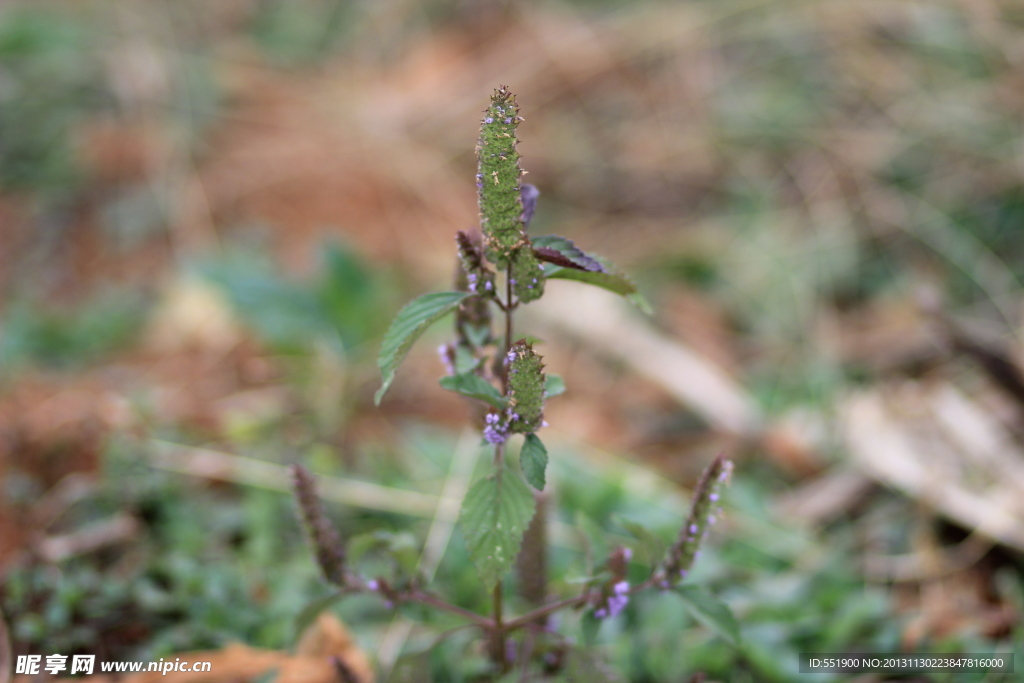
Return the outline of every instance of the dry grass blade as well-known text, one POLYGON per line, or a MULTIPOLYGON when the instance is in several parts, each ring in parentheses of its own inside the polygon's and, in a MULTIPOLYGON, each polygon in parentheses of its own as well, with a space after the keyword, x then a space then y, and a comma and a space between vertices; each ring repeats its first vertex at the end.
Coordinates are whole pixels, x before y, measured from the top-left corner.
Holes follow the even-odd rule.
POLYGON ((1016 477, 1007 477, 1001 467, 990 469, 965 458, 936 432, 930 423, 913 423, 907 416, 914 408, 931 403, 931 397, 912 387, 904 387, 905 391, 888 402, 879 392, 867 392, 851 396, 841 408, 847 446, 856 463, 876 479, 928 505, 943 515, 971 530, 1018 550, 1024 550, 1024 508, 1021 504, 1021 486, 1016 477))
MULTIPOLYGON (((286 467, 271 463, 203 448, 196 448, 160 441, 152 441, 153 451, 149 463, 156 468, 197 476, 249 485, 288 493, 290 478, 286 467)), ((317 475, 317 480, 322 498, 349 505, 422 517, 432 516, 439 502, 437 497, 412 491, 391 488, 364 482, 317 475)))
POLYGON ((124 512, 64 535, 47 537, 38 542, 37 549, 39 555, 45 560, 52 563, 58 563, 73 557, 93 552, 100 549, 132 540, 138 536, 140 529, 140 522, 124 512))
POLYGON ((584 340, 599 352, 613 357, 662 387, 684 404, 703 416, 709 423, 726 432, 744 436, 754 436, 760 433, 763 421, 760 410, 752 398, 733 380, 717 367, 681 344, 670 339, 643 324, 628 312, 618 299, 586 287, 552 289, 536 312, 544 326, 558 329, 584 340))
MULTIPOLYGON (((462 435, 456 448, 426 539, 418 568, 428 584, 432 581, 446 549, 457 522, 460 508, 459 502, 465 495, 480 449, 477 434, 466 429, 462 435)), ((377 661, 385 678, 389 675, 411 631, 412 623, 400 615, 396 616, 383 636, 377 651, 377 661)))

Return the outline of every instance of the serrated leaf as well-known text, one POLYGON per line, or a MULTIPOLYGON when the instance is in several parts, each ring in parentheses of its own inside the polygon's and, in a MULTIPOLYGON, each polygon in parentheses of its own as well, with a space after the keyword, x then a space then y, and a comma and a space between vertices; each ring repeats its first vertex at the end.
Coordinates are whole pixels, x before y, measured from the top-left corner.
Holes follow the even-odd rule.
POLYGON ((392 383, 397 369, 412 345, 431 324, 450 312, 454 311, 462 301, 474 294, 466 292, 436 292, 419 297, 405 306, 394 319, 384 337, 378 359, 378 364, 382 374, 382 385, 375 396, 375 404, 379 404, 392 383))
POLYGON ((653 568, 658 566, 664 557, 668 544, 656 534, 637 522, 619 517, 614 517, 614 521, 626 530, 640 542, 640 547, 646 557, 647 565, 653 568))
POLYGON ((593 285, 623 296, 649 316, 653 311, 646 299, 638 290, 636 286, 627 276, 613 272, 593 272, 567 268, 547 263, 544 267, 546 279, 564 279, 577 281, 593 285))
POLYGON ((545 384, 545 398, 549 399, 562 394, 565 392, 566 388, 564 381, 561 376, 551 374, 547 374, 545 384))
POLYGON ((500 410, 506 408, 506 400, 497 389, 481 377, 471 373, 444 376, 440 381, 440 385, 446 389, 487 403, 500 410))
POLYGON ((693 616, 730 642, 733 646, 738 646, 740 639, 740 626, 728 606, 703 588, 696 586, 681 585, 673 589, 683 600, 684 604, 693 616))
POLYGON ((548 454, 546 448, 540 439, 534 433, 526 434, 525 441, 520 452, 520 462, 526 480, 537 490, 543 490, 546 483, 545 469, 548 463, 548 454))
POLYGON ((460 514, 460 524, 466 540, 466 546, 483 583, 491 590, 514 562, 520 548, 522 537, 534 514, 535 506, 533 495, 525 482, 511 470, 502 470, 473 484, 465 497, 460 514))

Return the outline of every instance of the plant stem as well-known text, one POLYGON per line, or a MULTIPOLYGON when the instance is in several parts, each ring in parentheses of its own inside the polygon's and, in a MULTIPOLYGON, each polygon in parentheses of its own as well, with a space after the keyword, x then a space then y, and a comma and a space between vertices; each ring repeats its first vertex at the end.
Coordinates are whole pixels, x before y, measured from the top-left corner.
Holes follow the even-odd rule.
POLYGON ((502 619, 503 604, 502 585, 500 579, 494 589, 493 597, 494 611, 494 624, 491 636, 490 652, 492 660, 499 668, 502 674, 508 672, 508 662, 506 657, 505 636, 505 630, 502 619))
POLYGON ((585 603, 589 598, 589 594, 584 594, 579 596, 551 603, 527 613, 505 624, 505 629, 509 631, 524 627, 566 607, 570 607, 585 603))
MULTIPOLYGON (((505 649, 505 637, 506 631, 503 621, 503 582, 499 579, 493 591, 493 630, 491 638, 491 658, 503 674, 509 670, 505 649)), ((501 308, 505 315, 505 332, 501 363, 502 392, 506 397, 508 393, 508 368, 507 357, 512 344, 513 322, 513 315, 514 305, 512 299, 511 270, 511 263, 505 271, 506 291, 505 305, 501 308)), ((495 446, 495 466, 500 478, 504 463, 505 443, 500 443, 495 446)))
MULTIPOLYGON (((589 601, 591 594, 585 591, 583 594, 547 604, 512 620, 502 625, 507 633, 526 626, 564 608, 584 605, 589 601)), ((660 573, 631 587, 628 594, 632 595, 651 587, 662 583, 663 577, 660 573)))
POLYGON ((503 394, 507 396, 508 390, 508 366, 507 357, 512 344, 513 326, 513 313, 515 306, 512 300, 512 283, 511 285, 512 274, 511 263, 506 268, 505 278, 506 284, 506 294, 505 305, 503 309, 505 316, 505 328, 504 347, 502 353, 502 372, 503 394))
POLYGON ((430 594, 418 591, 413 592, 399 596, 402 599, 422 603, 436 608, 462 617, 486 630, 494 627, 494 623, 492 620, 460 607, 446 602, 430 594))

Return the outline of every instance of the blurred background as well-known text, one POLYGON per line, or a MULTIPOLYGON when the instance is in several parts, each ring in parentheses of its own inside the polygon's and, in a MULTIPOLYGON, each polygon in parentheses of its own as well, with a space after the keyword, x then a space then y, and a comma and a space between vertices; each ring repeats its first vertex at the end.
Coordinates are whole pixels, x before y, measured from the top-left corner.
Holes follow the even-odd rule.
MULTIPOLYGON (((92 653, 102 660, 151 659, 230 644, 289 653, 324 588, 295 521, 284 465, 299 460, 321 475, 328 509, 347 537, 364 538, 378 528, 459 605, 487 609, 445 499, 462 497, 478 456, 467 406, 435 384, 444 369, 433 350, 451 334, 440 324, 415 347, 380 409, 373 407, 379 339, 403 301, 451 285, 455 232, 476 225, 474 143, 492 89, 507 84, 520 101, 523 166, 542 193, 531 231, 563 235, 630 272, 656 311, 650 318, 578 283, 557 282, 519 318, 569 390, 549 404, 544 438, 552 455, 554 594, 613 541, 644 550, 674 537, 699 471, 721 450, 738 462, 725 513, 693 580, 711 586, 742 621, 745 643, 735 649, 656 594, 642 599, 598 634, 609 680, 676 681, 702 671, 723 680, 795 680, 797 652, 1022 652, 1024 509, 1024 375, 1019 368, 1024 264, 1024 9, 1017 3, 580 0, 256 0, 0 2, 0 604, 13 654, 92 653)), ((448 623, 440 615, 395 613, 368 596, 329 607, 385 680, 474 680, 486 660, 466 632, 423 654, 448 623)))

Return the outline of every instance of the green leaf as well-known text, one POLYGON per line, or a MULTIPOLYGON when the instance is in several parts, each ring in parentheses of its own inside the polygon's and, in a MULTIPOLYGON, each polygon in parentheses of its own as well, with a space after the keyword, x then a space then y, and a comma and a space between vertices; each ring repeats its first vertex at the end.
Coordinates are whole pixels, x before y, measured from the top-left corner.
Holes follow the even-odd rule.
POLYGON ((545 398, 548 399, 558 396, 564 393, 566 389, 565 383, 561 376, 550 374, 546 375, 545 388, 545 398))
POLYGON ((445 389, 485 402, 502 411, 506 406, 506 400, 496 388, 478 375, 467 373, 443 377, 440 381, 440 385, 445 389))
POLYGON ((534 514, 535 506, 533 495, 527 485, 512 470, 502 470, 474 484, 465 497, 460 515, 460 522, 466 541, 467 549, 476 567, 482 581, 489 589, 493 588, 514 562, 519 550, 523 535, 534 514))
POLYGON ((640 548, 644 554, 648 566, 652 568, 657 567, 664 557, 668 544, 656 534, 637 522, 619 517, 616 517, 612 520, 640 541, 640 548))
POLYGON ((543 490, 546 482, 545 471, 548 461, 548 454, 542 441, 535 434, 531 433, 526 435, 524 443, 520 452, 520 460, 522 469, 526 479, 536 490, 543 490))
POLYGON ((397 369, 415 340, 419 338, 428 326, 450 312, 456 309, 461 302, 474 294, 466 292, 439 292, 424 295, 407 304, 398 314, 385 334, 378 360, 383 380, 382 385, 375 396, 375 404, 379 405, 393 380, 397 369))
POLYGON ((582 615, 580 624, 583 642, 586 646, 591 647, 596 643, 598 633, 600 629, 602 622, 593 615, 593 609, 587 608, 582 615))
POLYGON ((294 632, 297 640, 320 614, 342 598, 348 594, 343 591, 337 591, 313 600, 305 605, 296 618, 294 624, 294 632))
POLYGON ((635 284, 625 275, 614 272, 595 272, 579 270, 549 264, 545 264, 544 268, 546 279, 564 279, 577 281, 593 285, 623 296, 646 314, 652 314, 652 308, 643 295, 639 293, 635 284))
POLYGON ((701 587, 682 585, 673 589, 683 600, 684 604, 693 616, 723 637, 736 647, 740 643, 740 626, 728 606, 701 587))

